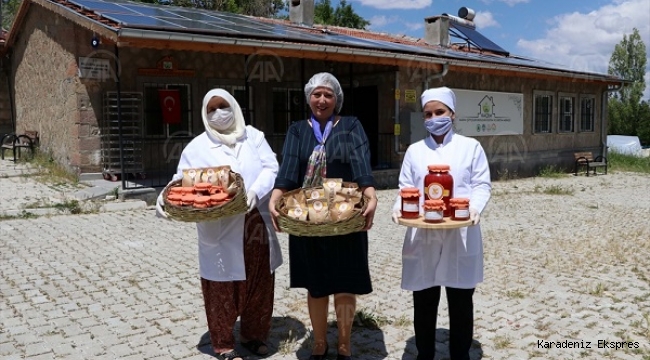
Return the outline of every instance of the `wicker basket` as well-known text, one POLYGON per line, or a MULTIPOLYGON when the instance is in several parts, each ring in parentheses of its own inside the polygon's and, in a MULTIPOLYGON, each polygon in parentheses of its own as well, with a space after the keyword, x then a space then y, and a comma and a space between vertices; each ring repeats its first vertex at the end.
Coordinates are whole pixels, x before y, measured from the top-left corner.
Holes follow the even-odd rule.
POLYGON ((214 206, 207 208, 195 208, 191 206, 182 206, 174 205, 168 202, 167 197, 170 188, 174 187, 181 186, 182 179, 175 181, 167 185, 163 191, 163 197, 165 205, 164 209, 170 219, 186 222, 198 222, 211 221, 226 217, 244 213, 247 211, 247 203, 246 194, 242 177, 237 173, 230 171, 231 179, 237 184, 237 190, 236 194, 231 200, 220 206, 214 206))
POLYGON ((286 197, 304 190, 300 188, 285 193, 276 204, 276 209, 280 215, 277 218, 279 228, 286 233, 297 236, 302 236, 317 237, 343 235, 361 231, 365 226, 365 218, 361 215, 365 210, 370 199, 367 196, 363 195, 360 201, 361 209, 356 214, 349 218, 344 220, 315 223, 292 218, 284 214, 282 210, 285 206, 286 197))

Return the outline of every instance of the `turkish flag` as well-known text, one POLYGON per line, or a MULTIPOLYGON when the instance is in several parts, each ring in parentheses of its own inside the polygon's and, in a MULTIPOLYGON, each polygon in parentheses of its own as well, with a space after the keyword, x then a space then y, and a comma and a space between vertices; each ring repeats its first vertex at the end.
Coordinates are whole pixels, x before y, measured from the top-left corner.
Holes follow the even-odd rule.
POLYGON ((181 112, 180 91, 172 89, 159 89, 159 99, 161 107, 163 122, 166 124, 181 124, 181 112))

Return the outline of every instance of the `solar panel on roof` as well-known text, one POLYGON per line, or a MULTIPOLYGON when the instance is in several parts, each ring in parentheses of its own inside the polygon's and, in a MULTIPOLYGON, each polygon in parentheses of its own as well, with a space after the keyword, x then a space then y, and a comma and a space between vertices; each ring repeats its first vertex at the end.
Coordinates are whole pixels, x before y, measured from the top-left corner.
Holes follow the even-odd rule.
POLYGON ((81 7, 87 10, 95 12, 110 13, 130 14, 135 15, 136 13, 127 8, 117 4, 100 1, 86 0, 70 0, 69 2, 73 4, 81 7))
POLYGON ((124 26, 134 26, 151 28, 172 29, 180 29, 180 26, 165 20, 159 19, 152 17, 139 15, 121 14, 100 14, 104 17, 108 19, 116 22, 124 26))
POLYGON ((172 18, 181 18, 181 16, 177 15, 172 12, 166 11, 165 10, 153 7, 133 5, 131 4, 124 4, 122 6, 135 12, 142 15, 159 17, 172 18))
POLYGON ((490 51, 508 56, 510 54, 498 45, 493 42, 474 29, 454 22, 450 20, 450 28, 452 36, 455 36, 464 40, 475 46, 481 50, 485 50, 490 51))

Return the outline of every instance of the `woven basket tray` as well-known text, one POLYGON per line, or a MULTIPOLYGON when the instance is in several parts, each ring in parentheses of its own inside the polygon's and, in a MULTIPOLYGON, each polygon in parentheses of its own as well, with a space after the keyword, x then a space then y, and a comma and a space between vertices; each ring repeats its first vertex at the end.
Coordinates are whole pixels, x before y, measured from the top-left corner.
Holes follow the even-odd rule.
POLYGON ((237 185, 237 190, 236 194, 231 200, 220 206, 213 206, 205 209, 195 208, 191 206, 182 206, 174 205, 168 202, 167 197, 170 188, 174 187, 181 186, 182 179, 175 181, 167 185, 163 191, 163 197, 165 205, 164 209, 170 219, 186 222, 198 222, 211 221, 226 217, 244 213, 247 211, 247 200, 243 180, 240 174, 231 171, 231 177, 237 185))
POLYGON ((292 218, 284 214, 282 210, 285 206, 286 197, 304 190, 300 188, 298 189, 286 192, 276 204, 276 209, 279 214, 277 219, 279 228, 286 233, 297 236, 321 237, 328 236, 343 235, 361 231, 365 226, 365 218, 361 215, 365 210, 370 199, 367 196, 363 195, 360 201, 361 208, 355 215, 347 219, 334 222, 330 221, 329 222, 315 223, 292 218))

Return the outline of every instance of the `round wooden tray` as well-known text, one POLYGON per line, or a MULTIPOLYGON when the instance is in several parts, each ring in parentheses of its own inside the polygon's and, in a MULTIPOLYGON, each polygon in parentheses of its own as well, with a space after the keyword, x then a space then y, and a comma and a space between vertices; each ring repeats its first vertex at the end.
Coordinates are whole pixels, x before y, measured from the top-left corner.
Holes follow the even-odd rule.
POLYGON ((398 220, 399 224, 402 225, 412 227, 428 229, 453 229, 458 228, 467 227, 472 225, 472 221, 468 220, 460 221, 452 220, 448 217, 445 217, 441 223, 430 223, 424 222, 423 217, 424 216, 420 216, 416 219, 405 219, 400 217, 398 220))

